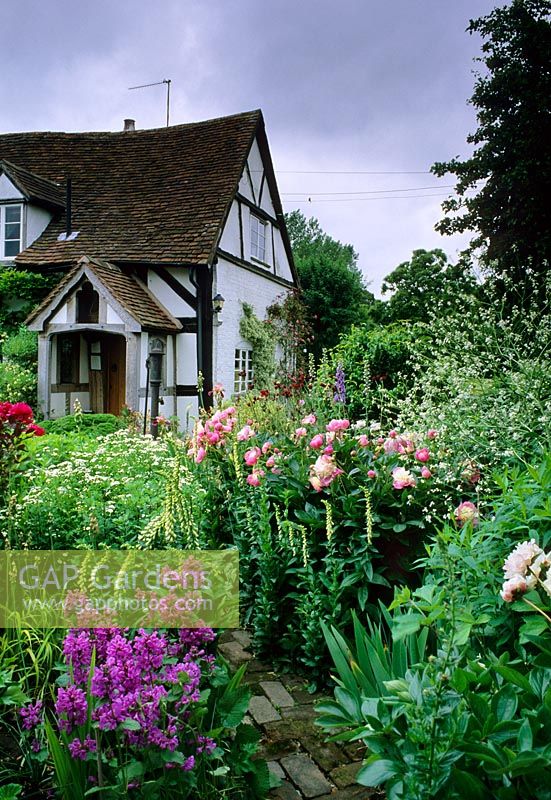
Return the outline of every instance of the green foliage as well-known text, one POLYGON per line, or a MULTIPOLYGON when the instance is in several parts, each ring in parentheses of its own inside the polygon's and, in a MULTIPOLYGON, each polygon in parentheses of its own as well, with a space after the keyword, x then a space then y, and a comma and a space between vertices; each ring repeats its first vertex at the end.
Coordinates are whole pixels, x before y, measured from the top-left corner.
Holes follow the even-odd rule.
POLYGON ((356 779, 362 786, 383 786, 389 799, 416 800, 433 797, 449 800, 461 797, 497 798, 550 797, 551 761, 551 622, 549 597, 534 591, 505 608, 498 595, 501 566, 514 543, 534 537, 545 547, 551 539, 549 491, 551 482, 551 462, 548 457, 540 467, 510 470, 503 476, 500 495, 496 497, 492 516, 475 528, 446 526, 438 535, 426 561, 425 581, 420 588, 396 590, 395 599, 383 617, 392 629, 393 644, 385 642, 386 630, 370 628, 369 634, 356 622, 356 647, 349 646, 337 630, 325 632, 338 675, 335 699, 318 707, 320 725, 337 740, 362 740, 370 752, 356 779), (426 647, 407 659, 402 653, 422 641, 426 647))
POLYGON ((252 344, 254 377, 254 388, 258 390, 269 389, 273 386, 274 376, 276 367, 275 358, 275 347, 276 343, 273 332, 268 324, 259 320, 254 313, 252 306, 247 303, 242 303, 242 316, 240 322, 240 335, 252 344))
POLYGON ((123 426, 122 418, 109 414, 98 413, 96 414, 72 414, 53 420, 46 420, 41 424, 48 433, 60 434, 64 433, 81 432, 89 436, 96 437, 103 436, 120 430, 123 426))
POLYGON ((0 362, 0 396, 3 402, 25 402, 33 408, 36 408, 37 398, 37 373, 35 368, 30 369, 22 366, 10 360, 0 362))
POLYGON ((0 265, 0 331, 15 332, 32 310, 56 284, 59 280, 59 275, 43 275, 0 265))
POLYGON ((11 362, 32 370, 36 370, 37 362, 37 334, 23 327, 16 332, 7 337, 2 346, 2 354, 3 358, 11 362))
POLYGON ((336 369, 340 363, 344 371, 347 403, 347 411, 352 419, 378 418, 384 423, 389 422, 395 405, 406 392, 408 383, 404 376, 415 345, 410 328, 395 325, 374 328, 364 325, 353 326, 349 333, 342 337, 337 346, 327 354, 327 358, 321 361, 317 372, 314 391, 325 388, 326 402, 333 400, 336 369))
POLYGON ((366 320, 368 307, 373 297, 366 289, 362 274, 357 264, 357 255, 351 245, 343 245, 323 232, 316 219, 307 220, 301 212, 293 211, 285 217, 302 290, 302 300, 309 312, 314 334, 311 350, 318 360, 324 348, 335 346, 340 334, 345 332, 354 324, 358 324, 366 320))
POLYGON ((448 215, 437 226, 442 233, 476 231, 470 251, 479 251, 484 264, 489 271, 501 277, 508 276, 512 279, 511 290, 515 295, 522 290, 527 276, 534 278, 541 294, 551 262, 551 235, 548 222, 549 190, 551 183, 551 5, 549 0, 513 0, 509 4, 471 22, 467 31, 483 36, 481 61, 485 69, 477 77, 471 103, 477 109, 478 129, 466 139, 475 147, 472 157, 462 161, 457 158, 433 165, 433 172, 440 177, 448 173, 457 176, 456 197, 445 202, 442 207, 448 215))
POLYGON ((475 293, 476 281, 468 266, 461 262, 455 265, 449 264, 445 253, 440 249, 429 250, 414 250, 410 261, 402 263, 383 280, 382 293, 392 292, 391 297, 385 305, 385 314, 387 322, 412 321, 426 321, 429 309, 433 311, 437 306, 443 314, 449 313, 450 308, 456 308, 466 294, 475 293))

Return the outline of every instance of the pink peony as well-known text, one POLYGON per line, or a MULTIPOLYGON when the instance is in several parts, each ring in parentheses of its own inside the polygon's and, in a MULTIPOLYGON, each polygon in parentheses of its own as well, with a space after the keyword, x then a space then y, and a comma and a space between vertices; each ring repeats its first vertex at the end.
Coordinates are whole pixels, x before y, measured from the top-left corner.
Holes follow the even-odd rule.
POLYGON ((435 439, 438 435, 438 431, 432 428, 427 431, 427 438, 431 439, 431 440, 435 439))
POLYGON ((307 433, 307 429, 304 427, 300 427, 295 430, 295 435, 296 439, 304 437, 307 433))
POLYGON ((423 479, 428 479, 432 477, 432 473, 431 473, 430 469, 425 466, 423 466, 421 470, 421 475, 423 479))
POLYGON ((402 467, 397 467, 392 470, 393 486, 396 489, 403 489, 409 487, 416 487, 416 480, 412 473, 402 467))
POLYGON ((318 458, 314 464, 310 466, 310 476, 309 481, 313 488, 319 492, 324 488, 328 487, 337 476, 344 472, 335 465, 334 457, 330 455, 322 454, 318 458))
POLYGON ((315 424, 317 420, 316 416, 312 413, 303 418, 301 421, 302 426, 303 425, 313 425, 315 424))
MULTIPOLYGON (((541 556, 546 557, 543 551, 537 544, 533 538, 529 541, 525 541, 516 546, 504 562, 503 568, 506 579, 511 579, 516 575, 526 576, 529 567, 532 567, 533 562, 538 561, 537 568, 537 575, 541 567, 541 556)), ((530 570, 535 572, 536 570, 530 570)))
POLYGON ((526 579, 521 575, 517 574, 505 582, 500 593, 501 596, 505 602, 511 602, 514 600, 514 596, 517 592, 524 593, 528 590, 526 579))
POLYGON ((478 510, 475 504, 470 501, 464 501, 456 508, 454 512, 456 520, 460 525, 471 522, 473 526, 477 525, 479 521, 478 510))
POLYGON ((274 455, 272 455, 268 457, 266 461, 266 466, 267 468, 271 468, 275 466, 275 459, 274 455))
POLYGON ((310 440, 309 445, 312 449, 317 449, 321 448, 324 443, 324 436, 321 434, 317 434, 310 440))
POLYGON ((367 471, 367 477, 371 479, 372 479, 376 478, 377 474, 375 470, 371 469, 367 471))
POLYGON ((262 446, 262 454, 264 455, 272 448, 273 444, 271 441, 266 441, 262 446))
POLYGON ((415 453, 415 458, 420 462, 425 463, 429 461, 430 457, 430 452, 428 448, 419 448, 415 453))
POLYGON ((195 463, 200 464, 204 459, 206 455, 206 449, 203 447, 199 447, 195 456, 195 463))
POLYGON ((359 446, 364 447, 368 447, 369 445, 369 440, 367 435, 363 434, 362 434, 357 439, 359 446))
POLYGON ((324 454, 328 455, 332 455, 334 451, 334 449, 332 443, 330 443, 323 449, 324 454))
POLYGON ((249 466, 255 466, 259 459, 261 454, 261 450, 257 447, 253 447, 245 452, 244 457, 245 462, 249 466))
POLYGON ((265 474, 263 470, 257 470, 248 475, 247 474, 246 482, 251 486, 257 487, 261 484, 261 479, 265 474))
POLYGON ((350 427, 350 423, 348 419, 332 419, 326 427, 326 430, 330 432, 337 432, 346 430, 350 427))
POLYGON ((238 441, 245 441, 255 436, 256 435, 253 429, 247 424, 237 433, 236 437, 238 441))

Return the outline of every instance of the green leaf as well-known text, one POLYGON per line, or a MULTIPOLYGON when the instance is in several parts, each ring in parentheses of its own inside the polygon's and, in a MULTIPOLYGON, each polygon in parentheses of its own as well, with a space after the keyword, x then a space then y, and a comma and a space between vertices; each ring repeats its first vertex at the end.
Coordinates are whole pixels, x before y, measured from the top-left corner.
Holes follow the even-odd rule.
POLYGON ((496 716, 498 721, 510 720, 514 717, 518 704, 518 697, 512 685, 506 683, 492 699, 492 709, 496 716))
POLYGON ((424 616, 418 613, 411 613, 394 619, 392 631, 393 639, 394 641, 398 641, 409 635, 416 633, 420 630, 422 622, 425 619, 424 616))
POLYGON ((529 719, 525 719, 523 723, 520 728, 517 739, 517 746, 520 751, 524 751, 531 750, 533 745, 533 737, 532 730, 530 724, 529 719))
POLYGON ((376 755, 371 755, 368 759, 365 765, 361 768, 356 777, 356 782, 364 786, 377 787, 400 773, 400 767, 399 763, 388 759, 383 759, 376 755))
POLYGON ((125 720, 120 724, 119 728, 124 730, 133 731, 140 731, 142 728, 141 724, 137 720, 129 718, 125 720))
POLYGON ((10 783, 0 788, 0 800, 15 800, 18 796, 22 790, 22 786, 16 784, 10 783))
POLYGON ((477 776, 471 773, 461 770, 454 766, 451 774, 453 785, 460 798, 469 798, 469 800, 486 800, 487 796, 487 788, 477 776))

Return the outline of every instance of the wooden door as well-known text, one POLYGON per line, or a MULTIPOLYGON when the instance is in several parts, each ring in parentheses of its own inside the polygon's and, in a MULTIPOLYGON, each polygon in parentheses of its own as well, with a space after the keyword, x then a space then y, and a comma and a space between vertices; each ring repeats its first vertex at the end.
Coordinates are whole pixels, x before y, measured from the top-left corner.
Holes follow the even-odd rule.
POLYGON ((104 341, 106 369, 107 397, 107 412, 115 415, 119 415, 126 400, 126 341, 123 336, 115 335, 108 335, 104 341))

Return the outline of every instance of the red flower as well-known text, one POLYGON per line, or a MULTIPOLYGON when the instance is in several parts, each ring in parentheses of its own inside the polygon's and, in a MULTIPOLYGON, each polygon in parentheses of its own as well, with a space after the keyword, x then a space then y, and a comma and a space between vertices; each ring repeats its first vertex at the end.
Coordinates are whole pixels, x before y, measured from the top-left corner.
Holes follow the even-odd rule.
POLYGON ((40 426, 33 423, 31 423, 31 424, 27 426, 27 432, 32 433, 36 436, 42 436, 46 433, 45 429, 40 426))
POLYGON ((20 423, 27 426, 33 422, 33 412, 30 406, 23 402, 19 402, 12 405, 10 409, 7 410, 6 419, 11 422, 20 423))

